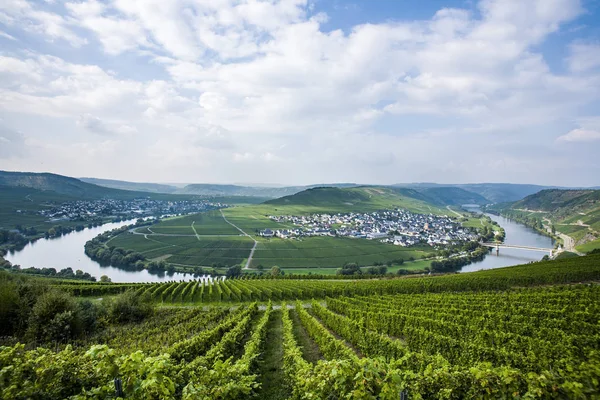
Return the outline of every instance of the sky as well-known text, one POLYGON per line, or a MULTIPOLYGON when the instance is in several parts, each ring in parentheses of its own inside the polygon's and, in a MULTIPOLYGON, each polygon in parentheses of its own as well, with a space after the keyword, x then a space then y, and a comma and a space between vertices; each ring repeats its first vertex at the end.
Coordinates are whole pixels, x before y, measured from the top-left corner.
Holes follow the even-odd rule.
POLYGON ((502 182, 570 186, 600 186, 600 0, 424 0, 108 0, 104 1, 6 0, 0 2, 0 169, 148 182, 305 184, 341 182, 388 184, 411 182, 465 183, 502 182))

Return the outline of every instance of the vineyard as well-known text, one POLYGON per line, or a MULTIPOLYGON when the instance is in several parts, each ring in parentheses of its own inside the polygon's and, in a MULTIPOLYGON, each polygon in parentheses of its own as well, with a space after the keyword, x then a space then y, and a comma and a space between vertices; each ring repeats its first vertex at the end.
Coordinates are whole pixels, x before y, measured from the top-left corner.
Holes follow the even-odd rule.
POLYGON ((600 286, 595 283, 600 277, 600 256, 578 258, 468 274, 404 279, 356 281, 302 280, 229 280, 208 284, 194 281, 163 284, 60 284, 60 288, 83 296, 125 292, 152 299, 157 306, 154 313, 140 321, 113 324, 75 340, 39 346, 16 344, 0 347, 0 397, 8 399, 104 399, 108 398, 143 399, 343 399, 365 399, 558 398, 583 399, 600 397, 600 286))
POLYGON ((356 280, 307 279, 238 279, 219 280, 212 284, 205 280, 194 280, 186 282, 176 282, 141 284, 85 283, 62 282, 61 290, 68 291, 77 296, 101 296, 120 293, 130 290, 148 297, 157 303, 182 304, 265 301, 269 300, 280 301, 302 299, 322 299, 329 297, 361 295, 406 294, 428 292, 476 290, 504 290, 512 287, 600 280, 600 255, 593 255, 582 258, 569 259, 462 274, 437 276, 414 277, 402 279, 356 280))

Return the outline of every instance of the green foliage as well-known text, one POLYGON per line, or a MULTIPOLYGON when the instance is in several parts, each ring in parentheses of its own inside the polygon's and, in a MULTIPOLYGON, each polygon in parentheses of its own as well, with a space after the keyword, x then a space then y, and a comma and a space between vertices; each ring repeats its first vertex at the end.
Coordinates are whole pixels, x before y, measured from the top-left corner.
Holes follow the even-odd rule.
POLYGON ((75 300, 69 294, 56 290, 50 290, 40 296, 37 300, 32 310, 28 325, 28 336, 36 341, 47 342, 64 342, 79 335, 83 329, 79 307, 75 300))
POLYGON ((132 291, 128 291, 107 302, 107 309, 110 320, 114 323, 123 323, 140 321, 152 314, 153 310, 149 297, 140 295, 132 291))

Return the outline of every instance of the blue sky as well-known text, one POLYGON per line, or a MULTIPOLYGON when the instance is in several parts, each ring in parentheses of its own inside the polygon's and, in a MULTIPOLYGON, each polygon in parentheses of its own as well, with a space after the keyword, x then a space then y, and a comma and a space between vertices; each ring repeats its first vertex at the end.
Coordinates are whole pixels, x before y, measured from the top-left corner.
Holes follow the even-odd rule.
POLYGON ((452 182, 511 182, 575 186, 600 185, 600 0, 366 1, 312 0, 118 0, 96 1, 9 0, 0 4, 0 169, 54 172, 69 175, 158 182, 259 182, 289 184, 328 182, 390 183, 415 181, 452 182))

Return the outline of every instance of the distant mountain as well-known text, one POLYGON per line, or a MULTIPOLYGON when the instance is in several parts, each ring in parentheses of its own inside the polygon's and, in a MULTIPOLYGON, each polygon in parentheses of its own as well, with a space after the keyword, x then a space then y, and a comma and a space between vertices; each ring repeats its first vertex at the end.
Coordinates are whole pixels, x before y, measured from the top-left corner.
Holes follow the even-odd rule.
POLYGON ((163 193, 172 194, 179 190, 178 187, 170 185, 153 183, 143 183, 115 180, 92 178, 80 178, 81 181, 92 184, 105 187, 124 190, 158 193, 163 193))
POLYGON ((417 189, 417 191, 424 195, 430 203, 441 205, 453 205, 458 206, 466 204, 474 204, 481 205, 488 204, 490 201, 477 193, 473 192, 457 187, 431 187, 427 188, 417 189))
POLYGON ((310 185, 306 186, 292 186, 276 187, 254 186, 228 185, 218 184, 190 184, 181 189, 178 189, 176 193, 201 195, 206 196, 248 196, 270 198, 277 198, 292 195, 310 188, 326 186, 331 187, 354 187, 358 185, 351 183, 341 183, 337 184, 310 185))
MULTIPOLYGON (((393 186, 413 188, 419 190, 423 190, 442 187, 450 187, 459 188, 479 195, 486 199, 488 203, 496 203, 513 202, 522 199, 527 196, 538 192, 545 189, 558 188, 558 187, 524 184, 496 183, 459 184, 448 184, 426 183, 409 183, 407 184, 397 184, 393 186)), ((476 202, 475 204, 481 204, 476 202)))
POLYGON ((316 212, 348 212, 352 211, 361 212, 373 211, 382 209, 401 208, 420 213, 427 213, 434 212, 441 213, 445 212, 429 201, 427 197, 413 189, 370 186, 362 186, 347 188, 325 187, 312 188, 289 196, 267 201, 263 204, 275 206, 295 207, 316 212))

